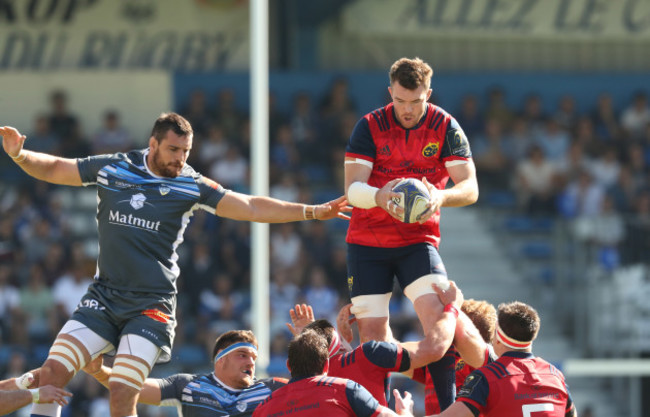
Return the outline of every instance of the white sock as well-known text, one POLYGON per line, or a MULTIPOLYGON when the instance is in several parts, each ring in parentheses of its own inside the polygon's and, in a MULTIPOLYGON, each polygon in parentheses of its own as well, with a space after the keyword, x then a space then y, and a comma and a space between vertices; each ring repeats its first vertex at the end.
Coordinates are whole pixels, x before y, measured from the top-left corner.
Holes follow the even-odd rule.
POLYGON ((61 406, 56 403, 50 403, 46 404, 33 404, 30 416, 47 417, 60 417, 61 413, 61 406))

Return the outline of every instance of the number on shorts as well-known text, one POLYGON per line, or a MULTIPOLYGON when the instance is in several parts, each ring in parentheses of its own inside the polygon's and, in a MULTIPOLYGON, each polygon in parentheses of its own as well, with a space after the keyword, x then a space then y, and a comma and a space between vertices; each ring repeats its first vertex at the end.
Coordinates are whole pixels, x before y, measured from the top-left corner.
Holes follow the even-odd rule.
POLYGON ((532 417, 531 414, 535 412, 548 411, 553 411, 553 404, 551 403, 540 403, 536 404, 527 404, 522 406, 522 412, 524 417, 532 417))

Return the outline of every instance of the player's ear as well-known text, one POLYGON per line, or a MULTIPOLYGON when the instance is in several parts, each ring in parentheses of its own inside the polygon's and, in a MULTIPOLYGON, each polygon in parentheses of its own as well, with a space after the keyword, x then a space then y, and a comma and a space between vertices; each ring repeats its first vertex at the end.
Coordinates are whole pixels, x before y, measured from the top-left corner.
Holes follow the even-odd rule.
POLYGON ((329 368, 329 360, 325 362, 323 370, 323 374, 326 375, 328 374, 329 368))
POLYGON ((428 89, 427 95, 426 97, 426 101, 428 101, 431 96, 432 92, 432 89, 428 89))
POLYGON ((286 361, 286 366, 289 371, 290 374, 291 372, 291 370, 288 359, 286 361))
POLYGON ((392 90, 391 86, 388 86, 388 90, 389 94, 391 97, 392 99, 393 93, 392 95, 392 90))
POLYGON ((153 150, 158 145, 157 141, 154 136, 151 136, 149 140, 149 148, 153 150))

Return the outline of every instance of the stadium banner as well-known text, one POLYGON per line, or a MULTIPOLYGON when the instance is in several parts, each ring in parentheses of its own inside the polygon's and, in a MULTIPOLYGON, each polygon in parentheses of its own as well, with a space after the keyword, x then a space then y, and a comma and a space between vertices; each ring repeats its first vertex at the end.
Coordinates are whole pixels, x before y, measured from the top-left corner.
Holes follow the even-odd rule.
POLYGON ((0 0, 0 71, 21 70, 52 71, 62 69, 87 70, 147 70, 202 71, 245 69, 249 64, 248 1, 238 0, 34 0, 24 1, 0 0))
POLYGON ((358 0, 347 7, 342 16, 344 32, 359 36, 388 36, 392 39, 429 37, 442 34, 446 37, 522 37, 530 40, 539 39, 570 39, 592 41, 596 40, 631 39, 646 41, 650 39, 650 1, 639 0, 431 0, 358 0))
POLYGON ((53 90, 64 90, 68 97, 68 107, 71 113, 77 116, 82 123, 82 130, 90 140, 103 124, 103 116, 108 109, 116 110, 120 115, 121 124, 129 130, 138 146, 146 146, 154 122, 161 112, 169 110, 173 106, 171 89, 172 77, 168 71, 155 70, 137 71, 59 71, 53 74, 45 74, 41 71, 15 71, 3 72, 0 78, 0 114, 3 118, 3 122, 17 128, 29 137, 34 128, 34 122, 37 116, 51 112, 50 95, 53 90))

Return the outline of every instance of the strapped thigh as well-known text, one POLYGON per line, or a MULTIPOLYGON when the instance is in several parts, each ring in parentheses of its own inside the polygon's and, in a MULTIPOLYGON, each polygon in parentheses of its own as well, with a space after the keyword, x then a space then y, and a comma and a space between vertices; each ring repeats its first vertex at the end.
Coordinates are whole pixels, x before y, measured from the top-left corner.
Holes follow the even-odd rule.
POLYGON ((387 317, 389 316, 389 302, 392 294, 390 291, 389 293, 381 294, 359 295, 351 298, 352 304, 351 313, 360 319, 366 318, 387 317))
POLYGON ((114 346, 82 323, 74 320, 68 320, 59 333, 49 352, 48 358, 56 361, 64 365, 68 371, 76 374, 81 369, 89 362, 101 354, 113 350, 114 346))
POLYGON ((434 284, 445 291, 449 286, 449 282, 446 275, 438 274, 427 274, 414 281, 405 288, 404 289, 404 294, 414 303, 416 299, 425 294, 436 294, 430 285, 434 284))
POLYGON ((111 375, 109 379, 109 383, 116 382, 126 385, 140 391, 153 366, 161 353, 161 349, 146 338, 132 334, 127 334, 122 336, 114 362, 111 375))

